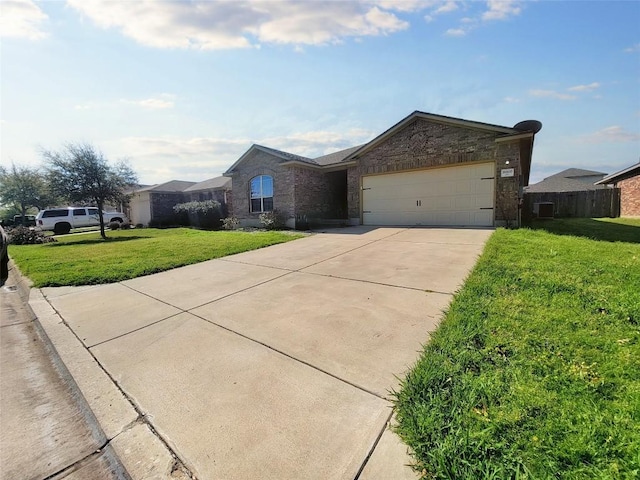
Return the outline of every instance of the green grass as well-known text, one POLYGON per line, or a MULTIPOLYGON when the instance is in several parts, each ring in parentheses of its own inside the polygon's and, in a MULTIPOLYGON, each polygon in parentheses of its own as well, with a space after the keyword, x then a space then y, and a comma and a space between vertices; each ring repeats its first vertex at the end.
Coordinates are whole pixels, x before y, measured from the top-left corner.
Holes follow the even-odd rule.
POLYGON ((56 286, 73 286, 116 282, 229 255, 259 248, 300 238, 302 235, 283 232, 248 232, 206 231, 182 228, 170 229, 139 229, 108 232, 108 240, 102 240, 98 233, 58 236, 58 242, 38 245, 10 246, 9 253, 22 272, 33 281, 35 287, 56 286))
POLYGON ((628 479, 640 477, 640 244, 640 224, 636 221, 590 220, 545 221, 544 229, 496 230, 474 270, 454 299, 444 319, 396 394, 397 431, 415 452, 418 469, 428 478, 449 479, 628 479), (612 242, 617 235, 628 241, 612 242))

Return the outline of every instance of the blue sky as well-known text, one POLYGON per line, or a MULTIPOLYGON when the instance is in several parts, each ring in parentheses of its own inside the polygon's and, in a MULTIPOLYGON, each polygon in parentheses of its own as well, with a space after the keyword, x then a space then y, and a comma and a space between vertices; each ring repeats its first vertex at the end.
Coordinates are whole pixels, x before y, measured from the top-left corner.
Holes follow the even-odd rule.
POLYGON ((640 1, 460 1, 442 0, 282 1, 249 0, 239 1, 78 0, 58 1, 0 0, 1 68, 1 165, 39 165, 43 149, 59 149, 67 142, 91 142, 111 160, 128 159, 145 185, 176 179, 199 181, 222 174, 253 142, 311 157, 367 142, 415 110, 508 126, 528 118, 544 123, 534 146, 531 183, 571 166, 611 173, 640 161, 640 1))

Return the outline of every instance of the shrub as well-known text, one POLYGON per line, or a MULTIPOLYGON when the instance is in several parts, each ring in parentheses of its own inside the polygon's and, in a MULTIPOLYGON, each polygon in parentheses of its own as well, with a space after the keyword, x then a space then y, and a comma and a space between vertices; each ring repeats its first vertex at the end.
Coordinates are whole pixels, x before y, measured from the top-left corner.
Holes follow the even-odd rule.
POLYGON ((42 232, 23 226, 18 226, 6 231, 9 239, 9 244, 18 245, 40 244, 53 242, 57 241, 51 236, 47 236, 42 232))
POLYGON ((205 201, 194 201, 175 205, 173 208, 176 213, 187 213, 189 216, 190 224, 199 228, 212 229, 216 229, 220 228, 220 220, 222 216, 221 208, 221 204, 214 200, 207 200, 205 201))
POLYGON ((224 218, 221 220, 222 228, 225 230, 236 230, 240 228, 240 223, 239 221, 236 217, 232 216, 230 217, 224 218))
POLYGON ((129 222, 123 222, 120 226, 120 228, 124 230, 132 228, 129 222))
POLYGON ((138 228, 136 229, 140 228, 140 229, 144 228, 144 225, 141 223, 137 223, 135 226, 135 228, 138 228))
POLYGON ((273 211, 260 214, 259 219, 262 226, 264 228, 267 230, 279 230, 285 228, 285 220, 283 215, 277 210, 273 210, 273 211))
POLYGON ((112 230, 116 230, 120 228, 120 223, 116 221, 111 221, 108 225, 108 227, 112 230))

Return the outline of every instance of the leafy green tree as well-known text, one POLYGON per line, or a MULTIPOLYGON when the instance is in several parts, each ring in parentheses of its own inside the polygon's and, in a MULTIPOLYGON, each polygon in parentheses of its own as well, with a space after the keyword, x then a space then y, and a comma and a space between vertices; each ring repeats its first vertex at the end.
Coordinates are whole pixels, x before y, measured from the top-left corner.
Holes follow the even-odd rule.
POLYGON ((91 145, 86 143, 69 143, 60 151, 44 151, 43 155, 47 165, 49 183, 53 192, 67 199, 71 202, 89 202, 98 207, 101 238, 106 239, 103 210, 106 203, 120 203, 127 199, 124 190, 127 186, 137 183, 137 175, 125 161, 121 161, 111 166, 103 155, 91 145))
POLYGON ((20 212, 24 221, 27 210, 32 207, 40 209, 44 208, 53 200, 44 174, 40 172, 38 168, 32 168, 25 166, 17 166, 13 163, 10 170, 0 166, 0 203, 11 207, 20 212))

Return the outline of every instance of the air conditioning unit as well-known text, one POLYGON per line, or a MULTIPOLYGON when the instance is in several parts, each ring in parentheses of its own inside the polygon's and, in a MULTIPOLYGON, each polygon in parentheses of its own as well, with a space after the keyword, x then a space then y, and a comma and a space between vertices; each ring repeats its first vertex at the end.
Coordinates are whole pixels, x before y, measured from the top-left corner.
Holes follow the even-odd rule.
POLYGON ((537 218, 547 219, 554 218, 554 202, 538 202, 533 204, 533 212, 537 218))

